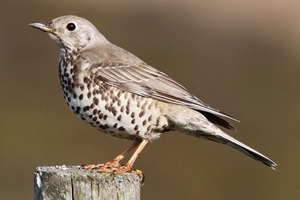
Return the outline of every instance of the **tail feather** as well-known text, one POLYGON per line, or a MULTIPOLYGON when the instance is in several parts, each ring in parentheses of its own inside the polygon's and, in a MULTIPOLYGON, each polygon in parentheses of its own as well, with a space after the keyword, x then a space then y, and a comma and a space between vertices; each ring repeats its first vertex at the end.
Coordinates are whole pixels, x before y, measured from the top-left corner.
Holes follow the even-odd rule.
MULTIPOLYGON (((200 111, 198 111, 202 114, 211 122, 215 124, 223 127, 228 129, 236 131, 236 127, 235 129, 230 123, 223 119, 219 117, 218 116, 208 112, 200 111)), ((237 119, 236 121, 238 121, 237 119)))
POLYGON ((277 164, 267 157, 257 151, 246 145, 231 137, 220 130, 220 133, 216 134, 207 134, 202 132, 198 135, 197 133, 197 136, 209 140, 227 145, 237 150, 254 159, 258 161, 275 170, 275 168, 277 165, 277 164))
MULTIPOLYGON (((176 105, 170 106, 170 104, 165 115, 172 125, 171 129, 179 131, 188 135, 194 136, 200 138, 209 140, 227 145, 262 163, 269 167, 273 169, 278 165, 267 157, 257 151, 228 135, 216 126, 217 125, 230 129, 234 129, 229 123, 221 118, 209 113, 201 111, 199 112, 189 109, 189 108, 176 105)), ((230 118, 234 119, 227 115, 230 118)))

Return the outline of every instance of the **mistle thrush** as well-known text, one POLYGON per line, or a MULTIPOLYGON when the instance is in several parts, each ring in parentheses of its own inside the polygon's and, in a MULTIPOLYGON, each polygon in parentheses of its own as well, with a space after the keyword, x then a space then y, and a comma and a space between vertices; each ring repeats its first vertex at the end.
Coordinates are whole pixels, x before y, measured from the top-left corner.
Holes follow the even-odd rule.
POLYGON ((110 162, 104 164, 84 166, 88 169, 97 168, 99 172, 113 172, 120 173, 130 171, 138 155, 149 141, 158 139, 163 133, 175 130, 196 137, 209 140, 227 145, 274 169, 277 164, 260 153, 226 134, 220 129, 216 125, 233 130, 234 128, 226 121, 220 117, 223 117, 238 121, 232 117, 204 103, 191 93, 184 87, 164 73, 150 66, 131 53, 109 42, 97 29, 94 25, 85 19, 75 16, 61 16, 48 23, 33 23, 29 25, 45 32, 57 43, 60 52, 59 63, 59 76, 65 101, 74 113, 87 123, 101 131, 114 137, 133 140, 133 144, 125 151, 110 162), (119 163, 127 153, 136 149, 129 161, 124 166, 119 163))

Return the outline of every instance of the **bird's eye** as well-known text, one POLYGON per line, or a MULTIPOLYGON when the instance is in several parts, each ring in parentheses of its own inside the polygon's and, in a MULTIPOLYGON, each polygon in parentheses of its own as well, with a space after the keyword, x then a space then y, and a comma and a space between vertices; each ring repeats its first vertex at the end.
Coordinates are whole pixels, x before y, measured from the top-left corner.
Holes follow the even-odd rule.
POLYGON ((71 31, 75 30, 76 27, 74 23, 68 23, 67 26, 66 26, 69 31, 71 31))

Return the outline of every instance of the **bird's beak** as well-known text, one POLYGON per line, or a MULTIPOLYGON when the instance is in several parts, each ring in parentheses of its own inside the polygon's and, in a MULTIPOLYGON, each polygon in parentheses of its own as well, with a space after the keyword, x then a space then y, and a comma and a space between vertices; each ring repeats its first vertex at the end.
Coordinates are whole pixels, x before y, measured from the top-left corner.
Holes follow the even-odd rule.
POLYGON ((29 25, 32 27, 40 30, 47 33, 54 33, 55 30, 51 27, 49 23, 42 23, 36 22, 38 23, 30 23, 29 25))

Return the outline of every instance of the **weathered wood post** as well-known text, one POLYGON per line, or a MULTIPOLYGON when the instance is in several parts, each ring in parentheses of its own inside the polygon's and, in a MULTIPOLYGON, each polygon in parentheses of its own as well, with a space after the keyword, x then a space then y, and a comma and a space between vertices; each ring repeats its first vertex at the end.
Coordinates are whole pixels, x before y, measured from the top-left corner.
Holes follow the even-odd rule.
POLYGON ((134 173, 127 173, 114 175, 109 173, 97 173, 96 171, 84 170, 77 166, 46 166, 44 167, 37 167, 34 173, 34 200, 140 200, 140 189, 142 178, 134 173))

